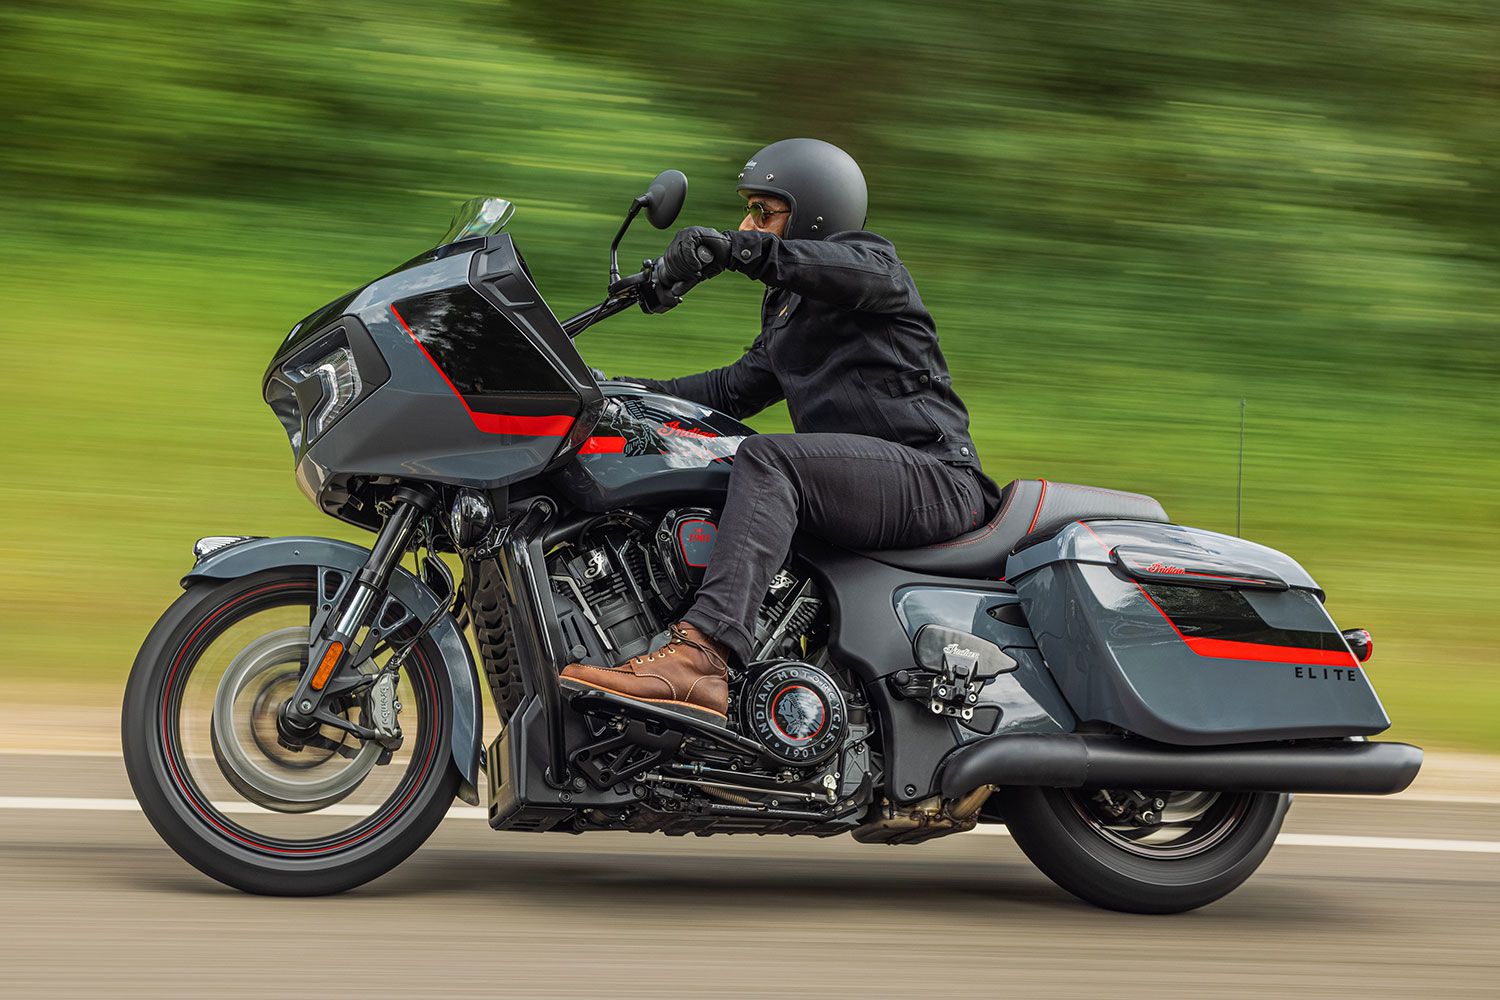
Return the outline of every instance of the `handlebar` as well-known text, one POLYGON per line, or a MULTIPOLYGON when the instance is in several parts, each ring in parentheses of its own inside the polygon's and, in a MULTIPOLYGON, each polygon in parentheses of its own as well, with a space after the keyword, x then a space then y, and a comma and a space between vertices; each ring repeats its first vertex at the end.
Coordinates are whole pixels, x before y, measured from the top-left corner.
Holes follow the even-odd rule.
POLYGON ((606 298, 602 302, 563 321, 561 325, 570 338, 575 338, 594 323, 625 310, 632 304, 639 303, 644 312, 653 313, 665 312, 680 303, 681 299, 655 281, 654 276, 656 261, 644 260, 641 271, 615 280, 609 285, 606 298))
POLYGON ((653 267, 644 267, 642 271, 624 277, 612 282, 608 287, 607 292, 608 298, 616 298, 636 290, 637 295, 639 287, 650 282, 653 274, 653 267))

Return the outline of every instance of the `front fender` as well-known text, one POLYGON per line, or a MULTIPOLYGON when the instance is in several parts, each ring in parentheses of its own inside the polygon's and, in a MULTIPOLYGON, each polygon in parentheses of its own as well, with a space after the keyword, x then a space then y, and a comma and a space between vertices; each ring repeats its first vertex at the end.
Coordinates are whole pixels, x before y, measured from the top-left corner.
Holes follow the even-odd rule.
MULTIPOLYGON (((203 556, 181 580, 184 587, 194 579, 226 580, 246 576, 263 570, 292 567, 329 568, 352 574, 362 569, 370 551, 352 543, 319 537, 251 538, 218 548, 203 556)), ((460 797, 471 804, 478 804, 477 784, 480 750, 482 711, 475 663, 459 626, 451 614, 443 614, 428 634, 437 646, 449 678, 452 695, 451 756, 462 778, 460 797)), ((398 566, 393 572, 386 590, 419 620, 424 620, 440 607, 437 596, 406 568, 398 566)))

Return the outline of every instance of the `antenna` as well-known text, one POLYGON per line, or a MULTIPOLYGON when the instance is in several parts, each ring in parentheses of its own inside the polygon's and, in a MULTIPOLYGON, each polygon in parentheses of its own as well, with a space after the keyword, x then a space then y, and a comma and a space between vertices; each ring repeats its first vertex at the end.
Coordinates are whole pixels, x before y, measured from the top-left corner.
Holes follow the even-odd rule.
POLYGON ((1246 400, 1242 397, 1239 404, 1239 439, 1237 477, 1236 508, 1236 536, 1241 538, 1241 522, 1242 506, 1245 424, 1246 400))

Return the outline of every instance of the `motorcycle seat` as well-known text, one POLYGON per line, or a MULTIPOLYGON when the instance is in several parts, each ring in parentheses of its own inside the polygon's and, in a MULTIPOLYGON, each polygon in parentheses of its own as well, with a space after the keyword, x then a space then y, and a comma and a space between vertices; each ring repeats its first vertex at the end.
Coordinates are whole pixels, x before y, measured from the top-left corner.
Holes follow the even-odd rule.
POLYGON ((1003 489, 998 513, 987 524, 955 538, 919 548, 864 551, 860 554, 889 565, 929 575, 977 579, 1003 579, 1008 555, 1051 536, 1069 523, 1094 519, 1122 519, 1161 522, 1168 521, 1164 508, 1153 498, 1139 494, 1044 480, 1015 480, 1003 489))

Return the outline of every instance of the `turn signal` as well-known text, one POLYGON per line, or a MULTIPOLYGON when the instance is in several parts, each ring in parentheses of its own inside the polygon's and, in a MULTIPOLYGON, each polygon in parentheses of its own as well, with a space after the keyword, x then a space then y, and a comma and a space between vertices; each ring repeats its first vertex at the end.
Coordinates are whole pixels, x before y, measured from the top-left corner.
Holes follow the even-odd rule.
POLYGON ((335 641, 330 644, 310 682, 313 690, 322 690, 331 675, 336 664, 343 652, 344 648, 342 642, 335 641))
POLYGON ((1373 653, 1373 639, 1369 630, 1359 629, 1353 629, 1342 632, 1342 637, 1349 646, 1357 661, 1361 663, 1368 661, 1373 653))

